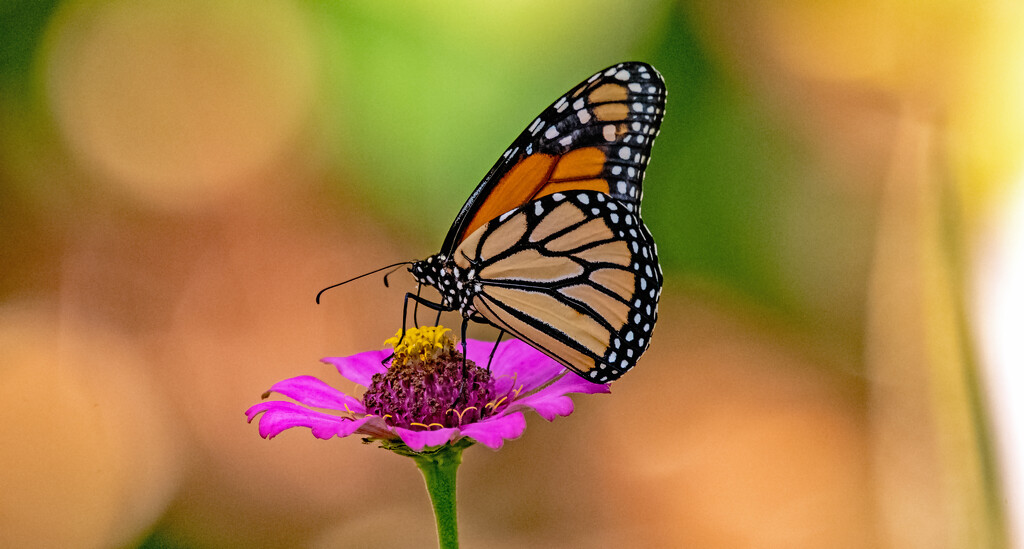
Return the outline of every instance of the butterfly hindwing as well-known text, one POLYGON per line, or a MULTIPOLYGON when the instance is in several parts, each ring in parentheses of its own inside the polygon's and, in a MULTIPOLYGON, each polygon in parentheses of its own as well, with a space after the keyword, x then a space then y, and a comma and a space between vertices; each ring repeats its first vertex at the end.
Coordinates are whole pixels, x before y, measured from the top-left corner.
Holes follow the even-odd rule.
POLYGON ((635 211, 631 211, 626 204, 599 191, 584 190, 546 195, 497 217, 470 234, 455 251, 454 262, 478 284, 471 305, 486 321, 521 338, 581 375, 595 381, 608 383, 629 370, 647 348, 656 319, 662 279, 652 238, 635 211))
POLYGON ((569 91, 541 113, 520 135, 505 152, 473 192, 452 224, 441 250, 441 255, 447 256, 474 231, 501 214, 541 197, 557 192, 592 190, 617 199, 628 209, 639 211, 644 173, 653 141, 659 132, 664 110, 666 91, 663 79, 655 69, 644 62, 619 63, 595 74, 569 91))

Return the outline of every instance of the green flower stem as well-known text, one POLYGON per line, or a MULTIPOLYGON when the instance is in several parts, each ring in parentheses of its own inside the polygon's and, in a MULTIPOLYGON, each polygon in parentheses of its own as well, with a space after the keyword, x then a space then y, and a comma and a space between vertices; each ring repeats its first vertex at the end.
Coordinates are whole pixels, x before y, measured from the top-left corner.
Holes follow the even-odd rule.
POLYGON ((417 453, 412 456, 423 475, 434 510, 438 533, 438 541, 440 549, 455 549, 459 548, 456 502, 456 481, 457 471, 462 459, 462 452, 469 445, 457 443, 453 445, 446 445, 435 451, 427 453, 417 453))

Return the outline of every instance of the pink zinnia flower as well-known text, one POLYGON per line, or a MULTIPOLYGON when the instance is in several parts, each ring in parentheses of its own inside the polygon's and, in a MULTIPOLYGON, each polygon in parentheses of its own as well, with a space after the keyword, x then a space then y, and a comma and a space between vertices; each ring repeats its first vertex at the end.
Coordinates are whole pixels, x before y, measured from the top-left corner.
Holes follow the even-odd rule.
POLYGON ((591 382, 569 371, 539 351, 515 339, 499 344, 487 370, 488 358, 495 344, 489 342, 466 340, 466 362, 447 329, 439 327, 409 329, 400 343, 397 336, 385 342, 398 346, 388 367, 381 364, 391 353, 387 350, 365 352, 346 357, 324 358, 323 362, 334 365, 341 376, 367 388, 360 398, 348 395, 311 376, 299 376, 276 383, 263 397, 275 392, 296 401, 265 401, 245 411, 250 422, 259 415, 259 434, 270 439, 289 428, 306 427, 320 440, 358 434, 393 445, 399 442, 415 452, 449 443, 467 445, 474 441, 494 449, 500 448, 505 440, 517 438, 525 430, 524 410, 532 409, 549 421, 573 412, 573 404, 568 393, 608 393, 608 386, 591 382))

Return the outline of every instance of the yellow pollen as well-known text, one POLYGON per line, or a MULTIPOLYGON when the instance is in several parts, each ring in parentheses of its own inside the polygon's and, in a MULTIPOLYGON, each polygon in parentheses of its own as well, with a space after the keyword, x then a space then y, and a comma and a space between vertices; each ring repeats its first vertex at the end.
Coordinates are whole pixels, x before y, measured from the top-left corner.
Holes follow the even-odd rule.
POLYGON ((446 351, 455 351, 455 341, 450 334, 451 330, 440 326, 410 328, 404 331, 399 330, 394 337, 387 339, 384 344, 394 347, 395 351, 393 360, 393 364, 404 364, 411 360, 417 360, 423 362, 430 362, 446 351))

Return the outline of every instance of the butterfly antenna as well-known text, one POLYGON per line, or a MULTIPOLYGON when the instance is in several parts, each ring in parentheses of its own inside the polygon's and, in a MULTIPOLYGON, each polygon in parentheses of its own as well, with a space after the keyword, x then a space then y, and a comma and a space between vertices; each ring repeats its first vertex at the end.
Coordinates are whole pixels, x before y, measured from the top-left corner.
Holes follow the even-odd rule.
POLYGON ((412 264, 412 261, 406 261, 385 266, 333 285, 327 287, 319 291, 316 297, 316 303, 319 304, 321 296, 326 291, 343 285, 365 277, 387 269, 394 269, 385 276, 385 286, 387 286, 387 276, 389 275, 400 266, 405 265, 412 264))
MULTIPOLYGON (((401 267, 403 265, 410 264, 414 262, 404 262, 393 265, 394 269, 385 274, 383 278, 384 286, 389 287, 388 277, 401 267)), ((370 274, 372 273, 367 273, 370 274)))

